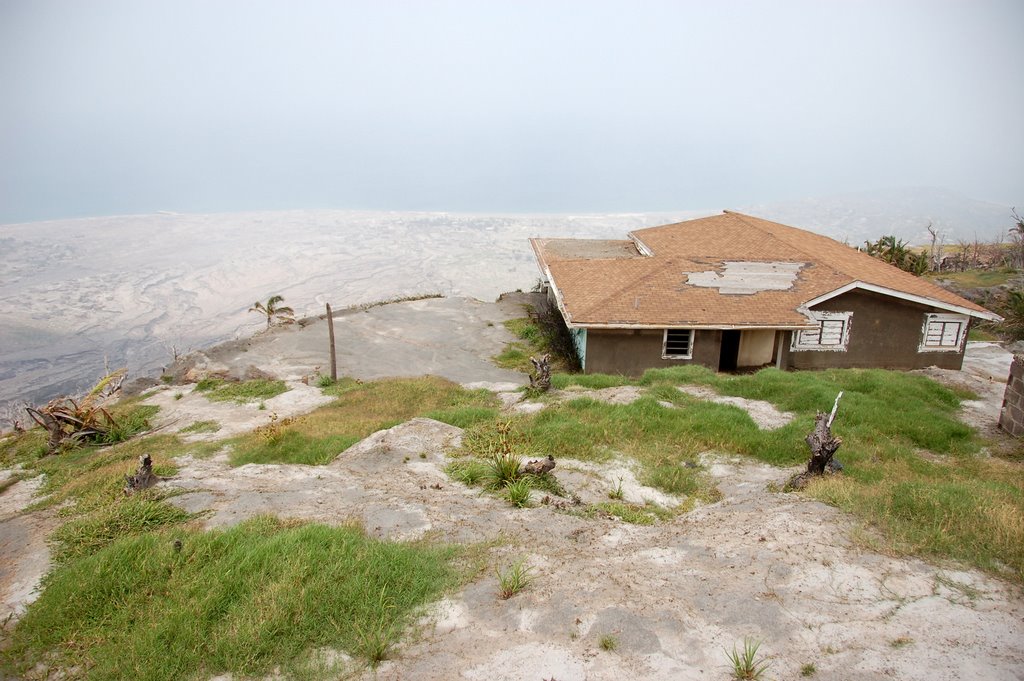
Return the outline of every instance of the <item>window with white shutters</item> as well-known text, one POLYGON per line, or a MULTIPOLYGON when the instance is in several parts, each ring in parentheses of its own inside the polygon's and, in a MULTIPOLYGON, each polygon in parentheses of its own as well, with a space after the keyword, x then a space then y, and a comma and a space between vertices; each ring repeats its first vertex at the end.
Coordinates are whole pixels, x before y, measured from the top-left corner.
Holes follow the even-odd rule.
POLYGON ((818 327, 814 329, 801 330, 794 332, 791 347, 792 351, 814 350, 819 351, 846 351, 848 345, 850 325, 852 312, 825 312, 813 311, 809 314, 818 322, 818 327))
POLYGON ((692 358, 693 335, 693 329, 666 329, 664 333, 663 344, 663 351, 662 355, 663 359, 688 359, 692 358))
POLYGON ((922 332, 922 341, 918 351, 923 352, 950 351, 959 352, 962 348, 969 324, 969 318, 963 315, 943 314, 926 314, 922 332))

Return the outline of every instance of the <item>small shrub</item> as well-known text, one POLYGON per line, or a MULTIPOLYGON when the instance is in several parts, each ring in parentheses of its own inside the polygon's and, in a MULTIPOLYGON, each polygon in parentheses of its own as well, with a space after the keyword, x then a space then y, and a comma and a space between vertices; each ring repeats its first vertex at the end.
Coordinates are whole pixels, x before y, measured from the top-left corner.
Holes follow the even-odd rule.
POLYGON ((504 600, 511 598, 512 596, 526 588, 532 580, 532 576, 530 573, 530 567, 525 564, 525 560, 520 560, 511 566, 505 572, 497 571, 497 575, 499 586, 499 597, 504 600))
POLYGON ((484 482, 485 486, 489 489, 502 489, 517 481, 520 477, 519 471, 522 464, 522 458, 510 453, 494 455, 487 463, 487 471, 484 482))
POLYGON ((173 399, 177 401, 182 399, 184 396, 182 392, 177 392, 176 394, 175 392, 173 399))
POLYGON ((608 498, 615 500, 622 500, 624 495, 623 490, 623 479, 620 477, 617 484, 613 489, 608 492, 608 498))
POLYGON ((521 508, 527 507, 529 504, 531 490, 527 478, 521 478, 507 485, 505 489, 505 493, 506 497, 512 505, 521 508))
POLYGON ((733 671, 733 678, 740 681, 761 679, 764 674, 770 666, 770 663, 757 653, 762 642, 749 638, 744 638, 742 651, 737 651, 735 645, 731 651, 725 651, 733 671))
POLYGON ((136 435, 150 429, 150 419, 159 411, 159 407, 151 405, 138 405, 122 413, 116 413, 111 420, 108 431, 97 441, 101 444, 114 444, 125 441, 136 435))
POLYGON ((602 650, 610 652, 616 650, 618 646, 617 638, 611 634, 603 634, 599 639, 599 646, 602 650))
POLYGON ((317 380, 317 386, 321 388, 327 388, 334 385, 335 381, 329 376, 325 375, 320 375, 317 380))
POLYGON ((811 663, 803 664, 800 671, 801 677, 810 677, 815 675, 817 671, 815 664, 811 663))

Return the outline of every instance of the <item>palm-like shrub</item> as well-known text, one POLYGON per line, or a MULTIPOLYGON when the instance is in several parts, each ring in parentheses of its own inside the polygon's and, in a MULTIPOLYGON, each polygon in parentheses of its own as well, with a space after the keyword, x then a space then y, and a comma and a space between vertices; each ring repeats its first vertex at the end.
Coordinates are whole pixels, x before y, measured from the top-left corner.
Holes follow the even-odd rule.
POLYGON ((264 303, 258 301, 247 311, 252 312, 258 312, 266 317, 267 328, 269 329, 275 321, 282 324, 289 324, 294 322, 294 310, 290 307, 280 305, 284 300, 283 296, 279 295, 272 296, 264 303))

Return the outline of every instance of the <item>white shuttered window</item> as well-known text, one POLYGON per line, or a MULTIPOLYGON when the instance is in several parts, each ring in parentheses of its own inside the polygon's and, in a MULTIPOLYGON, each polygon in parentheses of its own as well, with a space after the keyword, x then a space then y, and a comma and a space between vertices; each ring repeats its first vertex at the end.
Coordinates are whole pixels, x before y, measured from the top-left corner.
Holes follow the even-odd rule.
POLYGON ((846 351, 848 346, 850 326, 852 312, 827 312, 811 311, 812 317, 818 321, 818 327, 814 329, 802 330, 794 332, 791 347, 791 351, 846 351))
POLYGON ((969 319, 966 315, 944 314, 926 314, 922 332, 922 341, 918 352, 952 351, 957 353, 962 349, 969 325, 969 319))

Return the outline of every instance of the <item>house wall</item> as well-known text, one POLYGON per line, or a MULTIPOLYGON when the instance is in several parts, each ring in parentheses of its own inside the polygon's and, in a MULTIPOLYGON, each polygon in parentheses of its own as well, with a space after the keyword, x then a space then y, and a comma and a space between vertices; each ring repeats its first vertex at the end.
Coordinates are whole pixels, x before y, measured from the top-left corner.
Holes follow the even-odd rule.
POLYGON ((815 310, 853 313, 850 323, 848 348, 845 352, 825 351, 791 352, 790 347, 792 332, 787 332, 782 347, 782 366, 791 369, 812 369, 858 367, 912 369, 933 366, 951 369, 961 369, 964 353, 952 351, 919 353, 918 348, 921 341, 925 313, 942 311, 935 308, 865 291, 854 290, 815 306, 815 310))
POLYGON ((590 328, 586 336, 586 362, 585 373, 596 373, 619 374, 636 377, 648 369, 690 364, 702 364, 714 370, 718 369, 721 338, 721 330, 695 330, 692 359, 662 359, 663 330, 597 329, 590 328))
POLYGON ((759 367, 772 361, 776 330, 772 329, 758 329, 756 330, 745 330, 741 332, 737 363, 737 367, 759 367))

